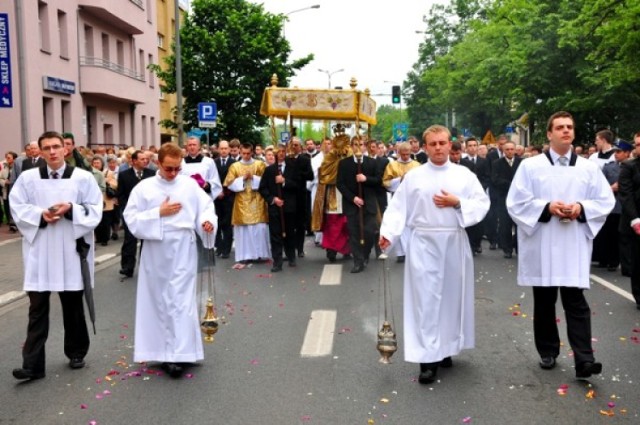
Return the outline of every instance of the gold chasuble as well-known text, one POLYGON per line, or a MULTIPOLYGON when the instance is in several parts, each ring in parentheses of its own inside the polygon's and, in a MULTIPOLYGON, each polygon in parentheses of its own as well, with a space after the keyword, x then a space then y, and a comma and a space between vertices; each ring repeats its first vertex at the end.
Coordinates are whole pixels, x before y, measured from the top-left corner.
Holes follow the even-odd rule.
MULTIPOLYGON (((252 189, 252 179, 244 180, 244 191, 236 192, 232 215, 232 225, 250 225, 260 223, 268 223, 268 214, 267 205, 257 189, 252 189)), ((243 178, 248 171, 253 176, 262 176, 266 168, 265 162, 255 160, 251 163, 244 163, 240 161, 234 163, 230 166, 225 180, 223 184, 226 187, 230 185, 238 178, 243 178)))
POLYGON ((417 167, 421 165, 418 161, 412 160, 408 162, 390 161, 386 167, 383 176, 382 184, 388 190, 391 186, 391 181, 397 177, 403 178, 406 173, 412 169, 417 167))

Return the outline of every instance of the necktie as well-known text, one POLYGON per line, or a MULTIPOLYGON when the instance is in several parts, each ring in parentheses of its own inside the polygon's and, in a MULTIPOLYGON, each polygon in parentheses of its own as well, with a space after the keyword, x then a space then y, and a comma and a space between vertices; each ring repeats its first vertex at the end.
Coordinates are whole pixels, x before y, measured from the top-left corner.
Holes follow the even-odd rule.
POLYGON ((143 179, 142 178, 142 171, 137 171, 136 173, 139 180, 143 179))
POLYGON ((223 158, 221 161, 222 168, 223 167, 225 167, 226 163, 226 158, 223 158))
POLYGON ((36 165, 37 161, 37 158, 32 158, 32 164, 35 165, 36 165))
POLYGON ((507 160, 510 167, 512 167, 513 163, 513 159, 509 159, 507 160))
POLYGON ((561 167, 562 166, 567 166, 568 160, 565 156, 560 156, 562 157, 559 157, 558 161, 561 167))
POLYGON ((59 174, 55 171, 52 171, 50 175, 52 179, 57 179, 59 178, 59 174))

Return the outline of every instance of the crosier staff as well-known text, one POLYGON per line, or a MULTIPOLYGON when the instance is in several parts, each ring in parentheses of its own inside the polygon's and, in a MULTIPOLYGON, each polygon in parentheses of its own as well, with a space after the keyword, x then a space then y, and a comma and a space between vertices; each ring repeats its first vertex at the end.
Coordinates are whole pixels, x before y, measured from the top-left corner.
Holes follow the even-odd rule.
MULTIPOLYGON (((360 245, 364 246, 364 215, 363 206, 359 206, 359 214, 360 236, 360 245)), ((354 154, 357 160, 357 175, 362 174, 362 153, 357 150, 354 154)), ((358 181, 358 197, 363 200, 363 192, 362 183, 358 181)))

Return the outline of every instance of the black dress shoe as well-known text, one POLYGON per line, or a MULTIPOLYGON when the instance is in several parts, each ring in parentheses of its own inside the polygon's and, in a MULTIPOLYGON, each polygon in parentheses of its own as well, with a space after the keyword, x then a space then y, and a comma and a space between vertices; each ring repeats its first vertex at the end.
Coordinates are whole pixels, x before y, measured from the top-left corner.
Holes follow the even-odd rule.
POLYGON ((358 264, 360 265, 354 265, 354 266, 350 271, 350 273, 359 273, 363 271, 364 269, 365 268, 363 264, 358 264))
POLYGON ((595 374, 600 374, 602 371, 602 364, 598 362, 586 362, 576 366, 576 378, 581 379, 588 378, 595 374))
POLYGON ((509 259, 513 258, 512 257, 512 253, 505 252, 504 254, 504 258, 509 259))
POLYGON ((449 357, 445 357, 440 363, 440 367, 447 368, 451 368, 453 365, 452 359, 449 355, 449 357))
POLYGON ((173 378, 177 378, 181 377, 184 371, 184 368, 180 365, 176 363, 162 363, 161 368, 168 374, 173 378))
POLYGON ((269 270, 274 273, 282 271, 282 265, 275 265, 269 270))
POLYGON ((101 246, 108 246, 108 242, 104 241, 106 242, 101 242, 101 246))
POLYGON ((121 274, 129 278, 133 276, 133 270, 120 269, 119 274, 121 274))
POLYGON ((300 258, 304 258, 305 256, 305 255, 304 251, 300 251, 298 254, 299 259, 300 258))
POLYGON ((350 254, 343 254, 343 255, 342 259, 344 260, 348 260, 352 259, 352 255, 350 254))
POLYGON ((288 264, 290 268, 291 267, 296 267, 296 265, 297 265, 295 260, 289 260, 288 264))
POLYGON ((554 357, 550 356, 544 356, 546 357, 542 357, 539 363, 539 364, 542 369, 549 370, 553 369, 556 365, 556 361, 554 357))
POLYGON ((117 238, 119 238, 117 233, 113 233, 111 236, 111 240, 115 241, 119 239, 117 238))
POLYGON ((33 380, 40 379, 45 377, 45 371, 37 372, 30 369, 22 368, 17 368, 13 369, 12 373, 15 378, 19 380, 33 380))
POLYGON ((82 358, 76 357, 70 359, 69 364, 70 368, 75 369, 80 369, 84 367, 85 367, 85 362, 82 358))
POLYGON ((477 254, 481 254, 482 253, 482 249, 479 245, 478 247, 475 247, 473 251, 477 254))
POLYGON ((497 244, 493 243, 491 243, 489 249, 492 250, 496 250, 497 248, 497 244))
POLYGON ((419 376, 418 380, 420 384, 431 384, 436 380, 437 376, 437 372, 438 366, 435 366, 431 363, 427 364, 422 362, 420 365, 421 372, 419 376))
POLYGON ((401 256, 397 256, 396 261, 398 263, 404 263, 405 261, 405 256, 403 255, 401 256))
POLYGON ((220 258, 224 259, 228 259, 230 255, 229 253, 222 253, 220 256, 220 258))
POLYGON ((337 253, 335 251, 331 250, 327 250, 327 255, 326 253, 328 260, 332 263, 334 263, 336 260, 337 253))
POLYGON ((609 266, 608 268, 607 266, 607 271, 612 272, 613 272, 617 271, 618 267, 616 266, 609 266))

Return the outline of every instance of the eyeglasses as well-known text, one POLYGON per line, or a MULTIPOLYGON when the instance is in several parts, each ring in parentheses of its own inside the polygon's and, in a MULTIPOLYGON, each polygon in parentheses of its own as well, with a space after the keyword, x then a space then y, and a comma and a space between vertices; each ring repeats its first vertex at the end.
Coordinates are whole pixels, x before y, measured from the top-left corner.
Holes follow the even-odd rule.
POLYGON ((48 146, 45 146, 41 148, 41 151, 48 152, 54 150, 59 150, 63 148, 65 146, 59 145, 52 145, 48 146))
POLYGON ((181 166, 173 167, 168 167, 161 165, 162 169, 166 172, 171 173, 176 172, 174 173, 179 173, 182 169, 182 167, 181 166))

